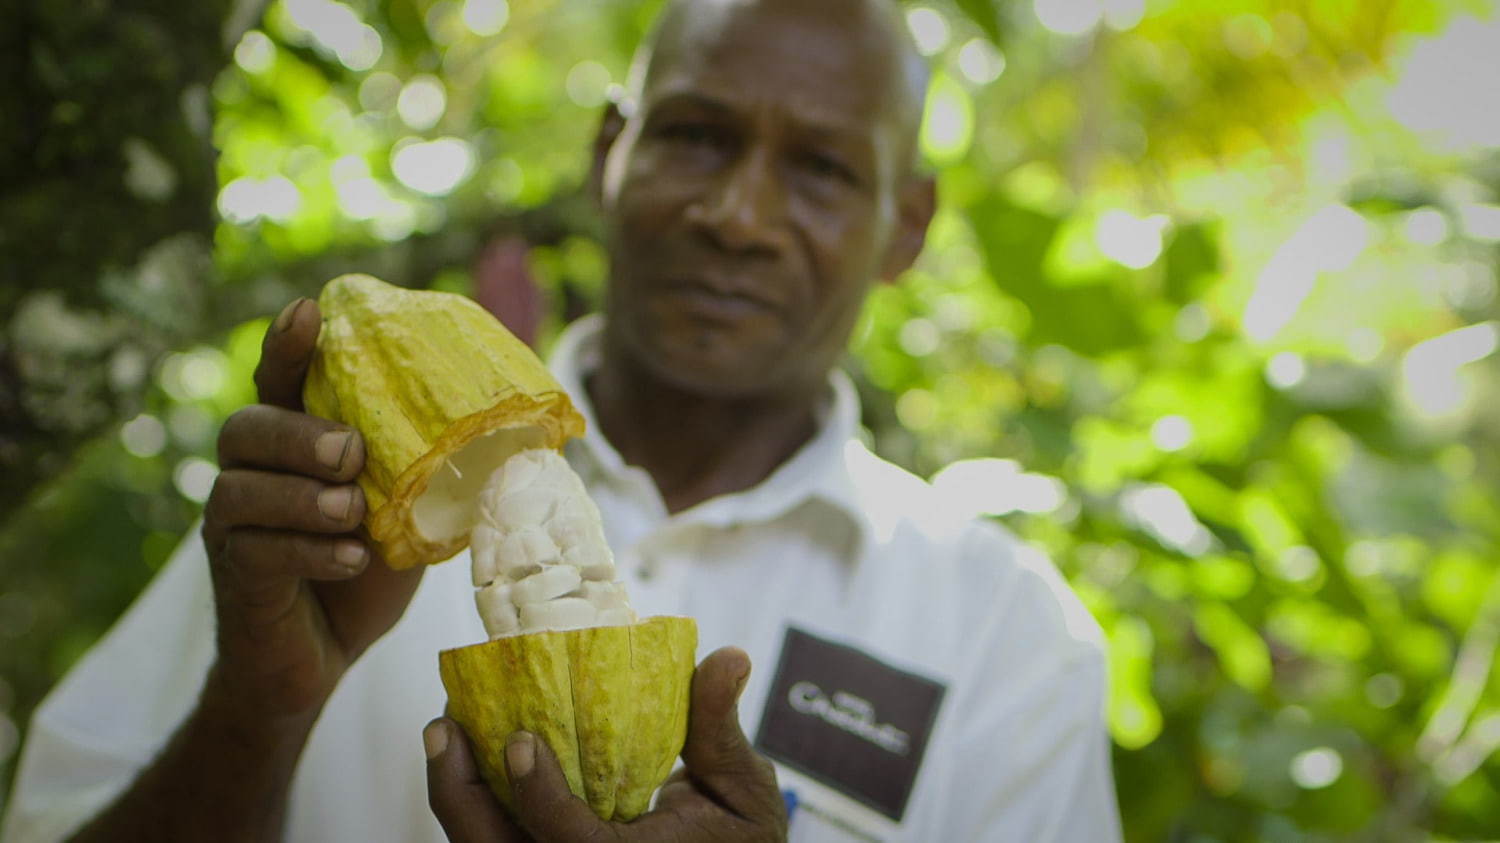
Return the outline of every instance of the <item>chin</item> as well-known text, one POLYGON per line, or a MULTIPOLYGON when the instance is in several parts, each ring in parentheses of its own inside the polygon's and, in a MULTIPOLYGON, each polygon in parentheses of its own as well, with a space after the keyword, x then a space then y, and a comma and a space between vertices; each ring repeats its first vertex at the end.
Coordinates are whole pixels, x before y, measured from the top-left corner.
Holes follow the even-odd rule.
POLYGON ((646 337, 636 347, 636 360, 662 383, 691 394, 726 398, 754 395, 764 392, 774 384, 774 373, 781 368, 774 349, 749 347, 713 328, 688 332, 658 332, 646 337))

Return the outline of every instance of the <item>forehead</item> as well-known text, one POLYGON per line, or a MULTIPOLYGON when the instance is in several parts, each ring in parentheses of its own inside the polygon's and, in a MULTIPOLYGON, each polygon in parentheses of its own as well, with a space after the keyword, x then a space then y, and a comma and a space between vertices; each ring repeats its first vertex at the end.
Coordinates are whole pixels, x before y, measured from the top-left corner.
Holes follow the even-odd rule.
POLYGON ((892 123, 899 110, 899 66, 893 37, 868 14, 850 13, 847 3, 814 0, 801 4, 718 1, 690 4, 694 11, 665 26, 655 50, 642 93, 646 105, 683 92, 702 95, 732 108, 754 109, 772 107, 793 117, 838 130, 863 132, 892 123), (843 15, 834 8, 846 6, 843 15))

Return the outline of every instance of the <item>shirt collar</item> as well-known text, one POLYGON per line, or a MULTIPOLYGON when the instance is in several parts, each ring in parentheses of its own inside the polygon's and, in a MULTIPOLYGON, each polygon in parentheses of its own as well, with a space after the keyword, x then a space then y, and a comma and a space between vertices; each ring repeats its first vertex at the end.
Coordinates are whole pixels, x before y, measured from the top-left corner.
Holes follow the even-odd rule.
MULTIPOLYGON (((842 370, 830 372, 828 394, 816 409, 817 430, 813 437, 759 485, 743 491, 711 498, 674 517, 688 523, 722 527, 769 521, 812 501, 821 500, 848 518, 858 537, 853 558, 858 559, 871 538, 874 527, 863 506, 850 464, 867 452, 859 441, 860 403, 853 382, 842 370)), ((586 432, 579 442, 578 452, 604 477, 621 482, 633 469, 603 435, 583 380, 601 363, 604 316, 592 313, 573 322, 560 335, 549 357, 549 369, 571 397, 586 423, 586 432)))

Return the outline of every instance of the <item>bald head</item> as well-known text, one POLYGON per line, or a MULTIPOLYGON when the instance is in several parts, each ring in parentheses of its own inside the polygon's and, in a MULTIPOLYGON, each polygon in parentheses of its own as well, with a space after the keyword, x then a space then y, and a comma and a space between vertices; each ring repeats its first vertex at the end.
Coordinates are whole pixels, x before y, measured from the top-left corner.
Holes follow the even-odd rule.
POLYGON ((833 74, 835 84, 866 86, 896 126, 904 148, 901 157, 909 168, 914 162, 917 134, 921 121, 929 75, 927 65, 916 49, 895 0, 669 0, 653 30, 636 57, 629 82, 630 96, 638 102, 662 73, 687 63, 699 65, 724 58, 721 50, 735 42, 730 36, 734 30, 774 24, 778 21, 795 20, 802 26, 777 29, 787 60, 815 64, 829 56, 830 41, 836 41, 854 61, 833 74))

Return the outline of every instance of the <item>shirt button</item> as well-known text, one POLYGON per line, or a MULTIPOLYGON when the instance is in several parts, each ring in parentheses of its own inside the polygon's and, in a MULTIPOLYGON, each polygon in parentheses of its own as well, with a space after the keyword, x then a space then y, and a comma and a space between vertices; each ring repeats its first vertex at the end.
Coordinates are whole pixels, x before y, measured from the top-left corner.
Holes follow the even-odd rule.
POLYGON ((641 581, 646 582, 654 579, 658 571, 658 565, 653 560, 648 557, 644 558, 638 556, 627 561, 626 565, 635 572, 636 575, 641 581))

